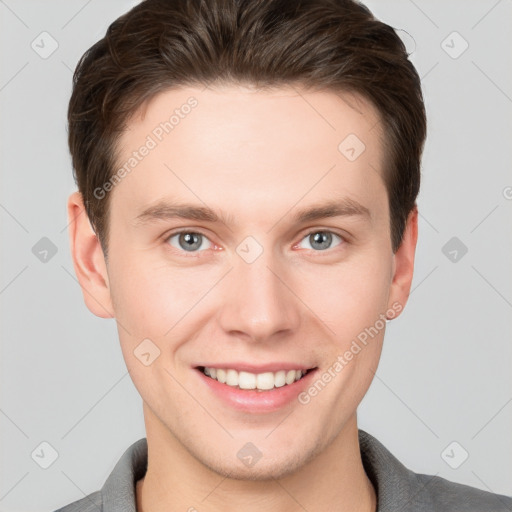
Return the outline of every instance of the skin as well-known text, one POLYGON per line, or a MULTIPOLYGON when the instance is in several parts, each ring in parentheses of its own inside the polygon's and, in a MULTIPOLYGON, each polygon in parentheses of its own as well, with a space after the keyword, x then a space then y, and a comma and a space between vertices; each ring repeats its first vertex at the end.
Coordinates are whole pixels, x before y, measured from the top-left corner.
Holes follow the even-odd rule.
POLYGON ((256 364, 278 361, 301 362, 324 373, 361 333, 394 307, 404 308, 410 291, 417 238, 417 209, 410 212, 401 248, 392 252, 387 192, 382 178, 383 156, 382 127, 375 109, 359 96, 322 91, 308 92, 286 86, 268 91, 226 85, 213 88, 186 87, 161 93, 131 118, 118 146, 120 166, 168 115, 194 95, 199 104, 111 191, 109 254, 107 262, 85 213, 80 193, 71 194, 68 205, 72 257, 87 307, 97 316, 116 319, 123 355, 131 377, 142 398, 148 446, 148 471, 136 487, 138 511, 151 512, 194 509, 205 511, 367 511, 376 510, 376 494, 364 471, 359 449, 356 409, 372 382, 381 353, 385 327, 306 405, 296 400, 274 413, 243 413, 225 405, 204 385, 193 366, 206 362, 243 361, 256 364), (156 201, 165 199, 209 207, 228 216, 229 224, 173 218, 138 224, 135 217, 156 201), (370 216, 341 216, 296 224, 294 213, 322 201, 349 197, 369 209, 370 216), (355 161, 349 161, 337 148, 348 134, 355 134, 367 147, 355 161), (249 264, 235 250, 248 235, 257 240, 264 252, 249 264), (160 349, 160 355, 146 367, 133 352, 146 337, 160 349), (250 441, 264 454, 252 468, 240 463, 236 452, 250 441), (171 232, 180 228, 204 235, 200 248, 187 253, 187 245, 171 232), (328 248, 321 250, 310 234, 321 230, 335 233, 328 248))

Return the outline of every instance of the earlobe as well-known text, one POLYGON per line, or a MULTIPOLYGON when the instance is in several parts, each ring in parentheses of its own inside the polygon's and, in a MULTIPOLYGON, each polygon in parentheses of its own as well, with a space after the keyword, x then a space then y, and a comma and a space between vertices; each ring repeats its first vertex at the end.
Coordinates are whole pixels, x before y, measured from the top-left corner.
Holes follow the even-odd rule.
POLYGON ((69 196, 67 206, 69 229, 70 247, 75 273, 82 289, 84 300, 89 310, 98 317, 107 318, 113 318, 114 314, 110 292, 106 263, 100 242, 92 227, 85 210, 82 195, 78 192, 74 192, 69 196))
POLYGON ((409 296, 413 277, 415 255, 418 233, 418 212, 416 204, 413 209, 409 214, 403 236, 402 243, 394 255, 393 272, 392 280, 388 302, 388 308, 393 310, 397 313, 394 317, 398 316, 404 308, 409 296))

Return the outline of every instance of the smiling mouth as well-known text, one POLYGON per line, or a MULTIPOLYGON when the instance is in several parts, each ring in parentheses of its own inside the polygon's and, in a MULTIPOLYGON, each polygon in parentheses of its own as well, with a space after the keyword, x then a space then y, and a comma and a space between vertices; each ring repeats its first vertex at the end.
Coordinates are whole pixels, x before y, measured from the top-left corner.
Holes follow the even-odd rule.
POLYGON ((288 386, 301 379, 310 372, 315 370, 317 367, 306 370, 282 370, 275 372, 266 372, 257 374, 243 371, 239 371, 232 369, 224 369, 200 366, 196 368, 210 378, 228 386, 241 390, 270 391, 277 388, 288 386))

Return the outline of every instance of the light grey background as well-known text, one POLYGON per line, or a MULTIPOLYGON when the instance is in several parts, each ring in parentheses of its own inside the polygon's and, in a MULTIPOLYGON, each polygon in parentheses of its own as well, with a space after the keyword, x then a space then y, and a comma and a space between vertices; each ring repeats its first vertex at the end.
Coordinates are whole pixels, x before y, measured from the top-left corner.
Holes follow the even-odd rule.
MULTIPOLYGON (((430 129, 423 164, 423 184, 418 203, 420 211, 419 240, 412 293, 403 316, 389 323, 381 361, 376 377, 359 410, 360 427, 375 435, 410 469, 505 494, 512 495, 512 287, 511 176, 512 106, 512 1, 373 0, 366 3, 380 19, 412 35, 403 34, 422 79, 430 129), (469 249, 465 255, 458 249, 456 262, 444 246, 454 236, 469 249), (451 468, 463 459, 464 449, 470 456, 456 469, 451 468)), ((72 72, 81 54, 102 36, 110 22, 137 2, 133 1, 73 1, 0 0, 2 61, 0 78, 2 187, 0 200, 1 250, 0 304, 2 317, 0 429, 1 437, 0 512, 53 510, 100 488, 127 446, 144 435, 141 400, 126 371, 113 321, 96 318, 85 308, 70 258, 65 204, 68 195, 75 189, 66 142, 66 111, 70 93, 72 72), (31 250, 43 236, 56 245, 57 253, 44 264, 31 250), (41 442, 48 442, 59 455, 46 470, 38 464, 51 462, 51 450, 43 444, 44 458, 31 453, 41 453, 41 442), (56 51, 45 59, 39 54, 52 48, 45 30, 58 44, 56 51)))

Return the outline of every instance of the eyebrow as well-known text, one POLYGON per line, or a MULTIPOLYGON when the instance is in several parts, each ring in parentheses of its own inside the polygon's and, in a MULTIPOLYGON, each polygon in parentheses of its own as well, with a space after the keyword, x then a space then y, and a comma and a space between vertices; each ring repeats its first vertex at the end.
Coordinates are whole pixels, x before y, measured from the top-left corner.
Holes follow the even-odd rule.
MULTIPOLYGON (((135 219, 135 224, 138 225, 178 218, 183 219, 214 223, 223 223, 227 225, 234 224, 235 215, 227 215, 221 212, 218 213, 209 207, 197 205, 180 203, 172 203, 161 200, 143 210, 135 219)), ((292 221, 299 224, 326 218, 342 216, 347 217, 360 217, 366 220, 371 220, 371 215, 370 210, 355 200, 346 197, 338 200, 331 200, 304 208, 293 214, 292 221)))

